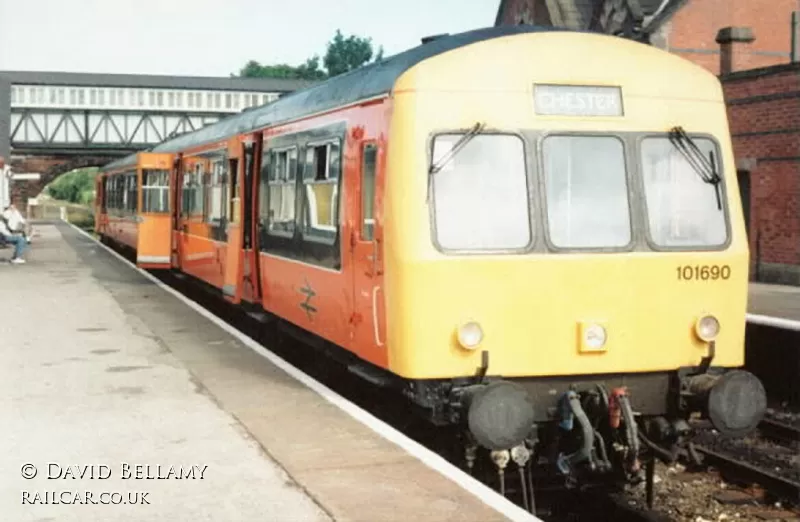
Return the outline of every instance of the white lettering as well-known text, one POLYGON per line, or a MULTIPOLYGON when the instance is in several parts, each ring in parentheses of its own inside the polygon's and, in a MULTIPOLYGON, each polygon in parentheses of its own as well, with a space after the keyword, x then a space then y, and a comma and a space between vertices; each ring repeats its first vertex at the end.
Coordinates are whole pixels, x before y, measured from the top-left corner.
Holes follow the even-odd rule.
POLYGON ((535 109, 538 114, 547 115, 580 116, 622 116, 620 89, 615 87, 540 85, 534 85, 534 92, 535 109))

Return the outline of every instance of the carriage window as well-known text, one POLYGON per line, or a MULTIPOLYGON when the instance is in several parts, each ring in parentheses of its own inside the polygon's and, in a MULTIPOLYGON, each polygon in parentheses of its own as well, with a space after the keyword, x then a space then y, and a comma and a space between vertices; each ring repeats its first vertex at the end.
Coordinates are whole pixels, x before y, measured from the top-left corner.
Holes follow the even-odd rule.
POLYGON ((260 215, 264 224, 270 234, 279 236, 292 237, 295 230, 295 204, 297 161, 297 148, 283 150, 272 150, 266 155, 261 178, 260 203, 260 215))
POLYGON ((623 144, 616 138, 610 137, 566 136, 554 136, 544 139, 543 154, 547 215, 550 240, 554 246, 561 248, 582 248, 623 247, 629 244, 632 238, 623 144))
POLYGON ((205 201, 205 191, 206 179, 204 165, 202 162, 196 164, 193 176, 192 177, 192 188, 193 200, 191 204, 191 214, 198 215, 203 215, 205 211, 204 205, 205 201))
POLYGON ((361 237, 364 240, 369 241, 373 240, 374 234, 374 211, 375 183, 377 159, 377 147, 373 144, 368 144, 364 146, 362 162, 361 204, 362 214, 361 237))
POLYGON ((125 200, 124 205, 124 209, 129 212, 136 212, 138 207, 137 188, 137 177, 135 172, 132 172, 125 174, 124 179, 125 200))
MULTIPOLYGON (((642 166, 650 237, 655 244, 665 247, 713 247, 723 245, 727 238, 724 201, 722 197, 722 186, 716 186, 703 180, 700 175, 677 148, 666 138, 648 138, 642 141, 642 166), (716 199, 718 188, 720 200, 716 199)), ((695 143, 705 157, 709 159, 709 153, 714 152, 716 165, 719 170, 719 157, 711 140, 705 139, 693 139, 695 143)))
POLYGON ((208 222, 218 222, 225 218, 226 208, 227 183, 226 160, 222 158, 211 163, 211 172, 209 178, 209 201, 208 222))
POLYGON ((192 202, 195 200, 193 195, 194 189, 192 180, 193 176, 192 168, 194 168, 192 164, 185 164, 184 169, 182 188, 182 210, 185 215, 188 215, 192 209, 192 202))
POLYGON ((303 177, 303 194, 304 200, 303 211, 303 234, 304 238, 328 244, 334 244, 338 227, 339 197, 338 179, 341 166, 339 142, 329 142, 324 144, 315 144, 307 146, 303 177))
POLYGON ((169 212, 169 175, 167 170, 145 170, 143 173, 143 184, 142 188, 143 212, 150 213, 164 213, 169 212))
MULTIPOLYGON (((526 174, 524 144, 519 137, 510 135, 477 135, 471 139, 446 162, 438 172, 431 174, 436 240, 442 248, 453 250, 503 250, 524 248, 531 242, 530 211, 526 174)), ((433 146, 433 164, 449 153, 463 135, 447 134, 436 136, 433 146)))

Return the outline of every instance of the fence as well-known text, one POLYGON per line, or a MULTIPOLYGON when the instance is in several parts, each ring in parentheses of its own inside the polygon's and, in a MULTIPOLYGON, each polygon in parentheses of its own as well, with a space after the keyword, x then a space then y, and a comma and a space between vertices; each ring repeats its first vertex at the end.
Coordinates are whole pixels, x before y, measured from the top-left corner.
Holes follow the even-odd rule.
POLYGON ((27 208, 27 220, 56 220, 61 219, 66 220, 82 228, 93 228, 94 222, 94 217, 93 210, 88 207, 71 203, 52 200, 40 200, 33 202, 29 200, 27 208))

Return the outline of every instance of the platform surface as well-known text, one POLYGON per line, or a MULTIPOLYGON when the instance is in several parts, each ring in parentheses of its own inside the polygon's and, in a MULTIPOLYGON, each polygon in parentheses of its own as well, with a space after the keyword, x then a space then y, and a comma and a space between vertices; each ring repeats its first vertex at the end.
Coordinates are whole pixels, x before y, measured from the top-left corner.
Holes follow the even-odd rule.
POLYGON ((761 315, 796 321, 800 321, 800 287, 755 283, 751 283, 749 289, 748 313, 752 314, 761 315))
POLYGON ((258 354, 230 334, 66 224, 36 226, 40 234, 28 254, 28 264, 15 266, 0 262, 0 280, 5 298, 0 328, 2 332, 0 382, 2 430, 0 459, 3 520, 18 522, 152 520, 242 522, 249 521, 492 521, 509 519, 467 491, 350 416, 258 354), (122 497, 105 495, 105 500, 131 500, 137 505, 52 505, 53 492, 68 500, 90 491, 98 503, 102 493, 122 493, 122 497), (24 464, 33 464, 39 472, 30 480, 22 477, 24 464), (82 471, 111 478, 72 478, 82 471), (169 467, 192 477, 175 479, 169 467), (30 504, 38 499, 46 501, 50 492, 51 505, 30 504), (145 506, 134 493, 147 493, 145 506), (132 476, 123 476, 125 463, 132 476))

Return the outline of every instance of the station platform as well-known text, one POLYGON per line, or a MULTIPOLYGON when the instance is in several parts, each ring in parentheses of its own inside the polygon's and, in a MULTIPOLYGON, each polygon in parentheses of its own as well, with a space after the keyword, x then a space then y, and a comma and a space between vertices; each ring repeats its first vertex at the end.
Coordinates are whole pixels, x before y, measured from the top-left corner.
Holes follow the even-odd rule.
MULTIPOLYGON (((25 266, 0 262, 0 284, 3 290, 0 386, 2 427, 0 460, 3 519, 17 522, 151 520, 248 522, 253 521, 465 521, 538 520, 490 490, 322 386, 259 351, 254 342, 123 261, 70 224, 36 224, 39 235, 29 249, 25 266)), ((0 249, 0 261, 12 252, 0 249)))
POLYGON ((800 287, 758 283, 750 283, 749 288, 748 311, 748 321, 765 324, 774 323, 771 325, 790 329, 800 330, 800 287))

